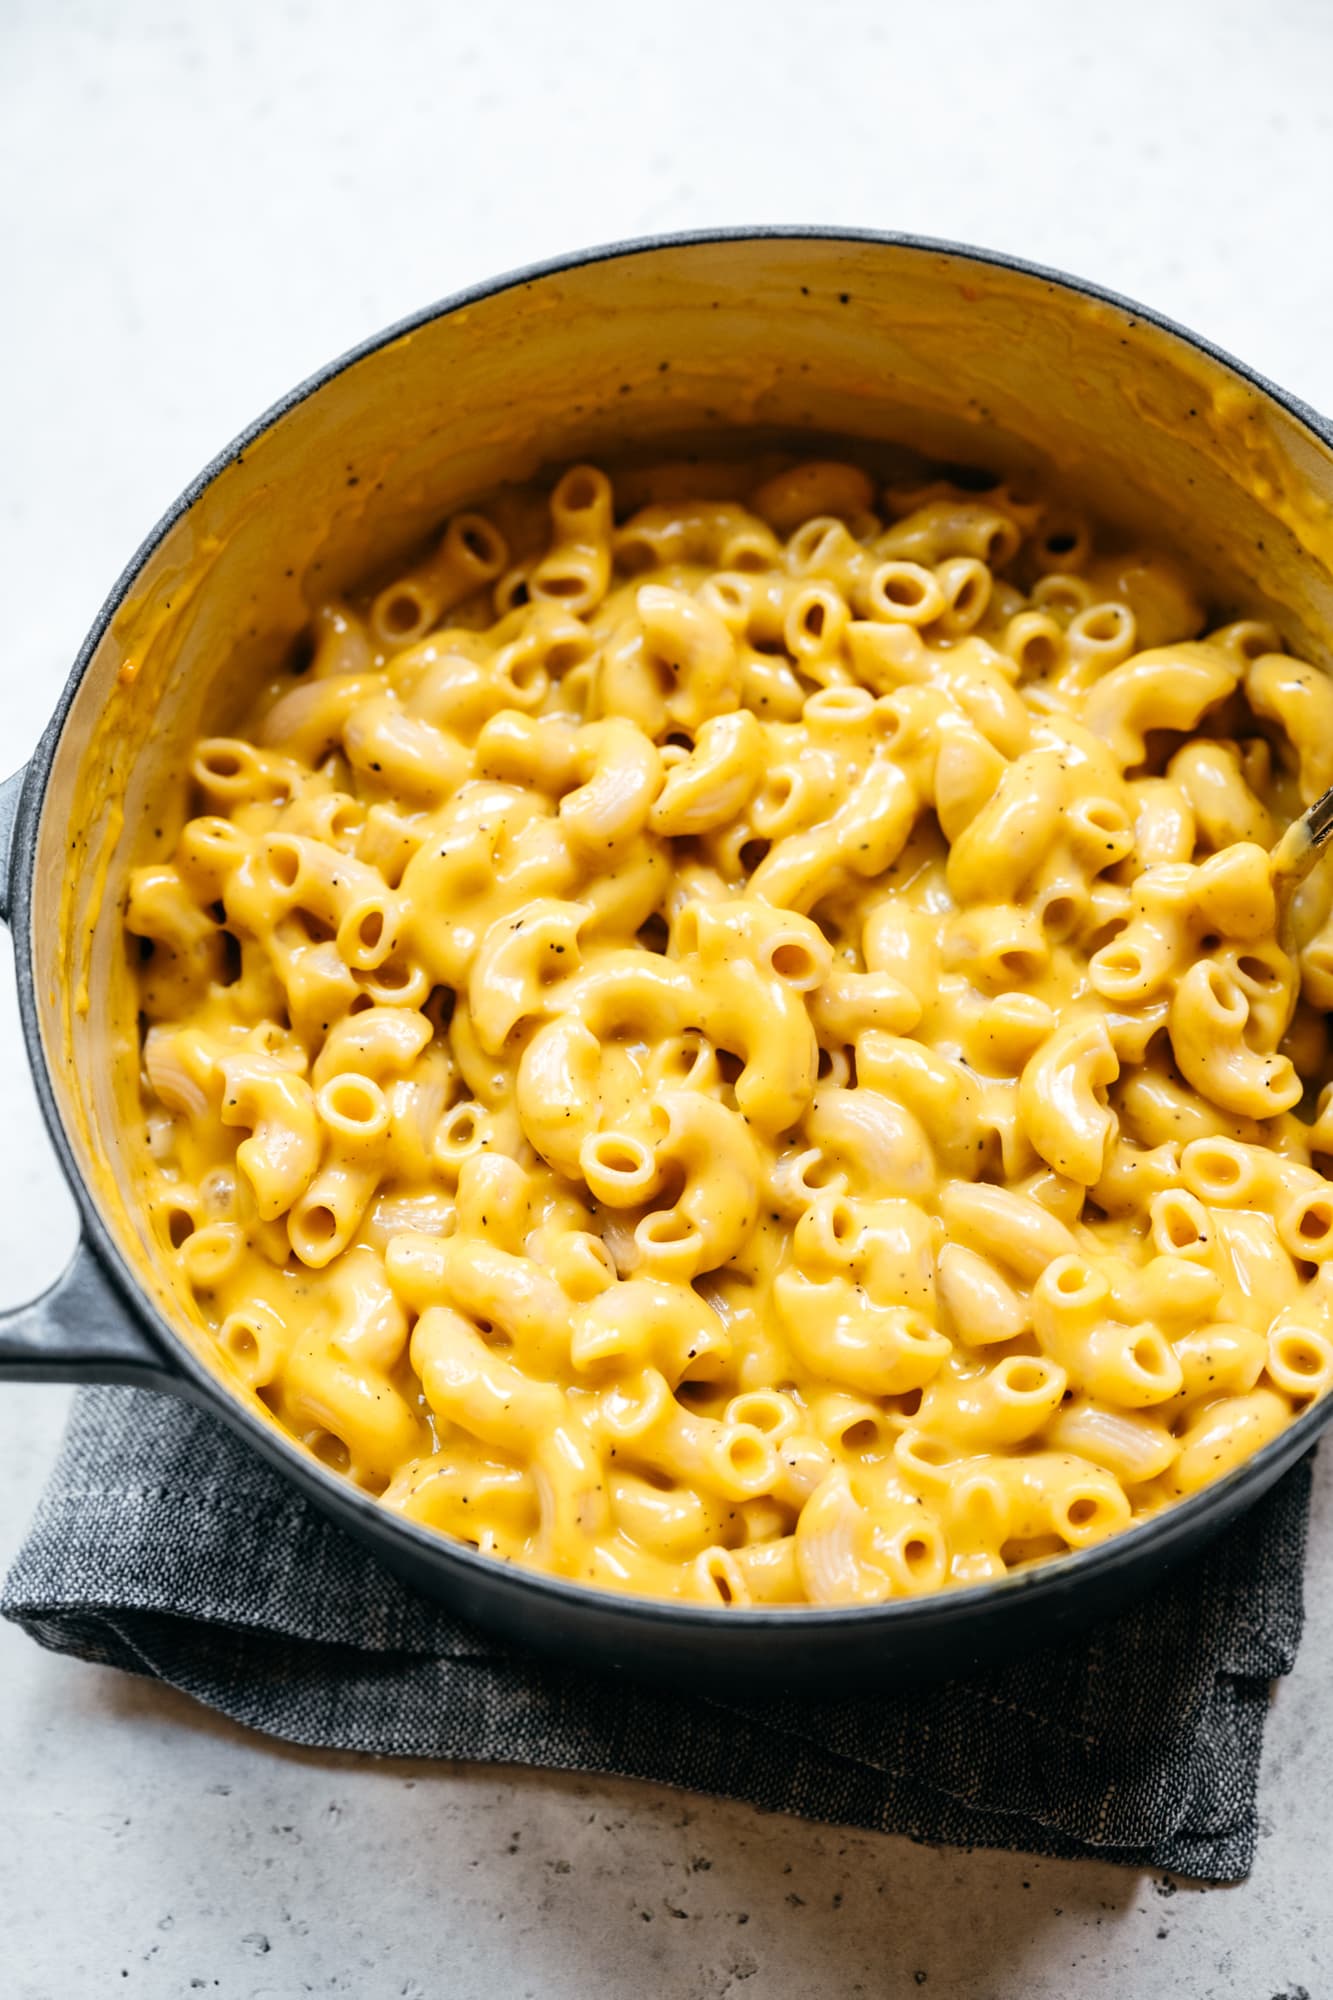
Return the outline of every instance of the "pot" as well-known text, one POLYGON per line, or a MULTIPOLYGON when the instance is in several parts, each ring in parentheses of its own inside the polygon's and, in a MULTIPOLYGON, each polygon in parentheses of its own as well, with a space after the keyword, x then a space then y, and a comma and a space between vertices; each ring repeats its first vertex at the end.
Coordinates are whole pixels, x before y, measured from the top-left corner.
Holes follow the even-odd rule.
POLYGON ((723 435, 872 438, 952 462, 1023 471, 1090 498, 1095 512, 1186 553, 1220 597, 1273 615, 1290 646, 1327 663, 1333 631, 1333 425, 1191 334, 1129 302, 1060 274, 962 247, 897 236, 799 229, 707 233, 610 246, 519 272, 447 299, 330 364, 258 420, 183 493, 131 560, 95 622, 32 761, 0 790, 0 897, 14 936, 24 1037, 44 1113, 81 1214, 82 1238, 68 1270, 42 1298, 0 1316, 0 1378, 130 1383, 201 1402, 404 1580, 508 1638, 592 1663, 663 1676, 828 1689, 964 1669, 975 1660, 1029 1647, 1113 1610, 1215 1534, 1311 1446, 1333 1409, 1326 1398, 1230 1476, 1118 1538, 992 1584, 860 1608, 720 1609, 615 1596, 497 1562, 388 1512, 314 1459, 226 1385, 176 1303, 159 1252, 130 1201, 124 1115, 114 1088, 123 877, 139 822, 178 777, 152 748, 225 710, 231 647, 278 658, 308 617, 300 579, 311 569, 329 589, 418 542, 446 513, 501 483, 565 461, 715 444, 723 435))

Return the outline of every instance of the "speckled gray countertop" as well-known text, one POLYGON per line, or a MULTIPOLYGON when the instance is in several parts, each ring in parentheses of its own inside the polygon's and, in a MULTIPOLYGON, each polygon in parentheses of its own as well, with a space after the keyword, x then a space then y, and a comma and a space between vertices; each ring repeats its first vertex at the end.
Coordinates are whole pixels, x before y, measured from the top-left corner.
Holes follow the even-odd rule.
MULTIPOLYGON (((585 242, 716 221, 837 221, 973 239, 1093 276, 1197 326, 1312 402, 1332 409, 1333 8, 1324 0, 1122 0, 1112 5, 826 0, 823 6, 680 0, 659 8, 514 0, 504 8, 231 0, 225 7, 11 0, 0 11, 0 254, 9 308, 0 320, 0 756, 8 770, 33 744, 100 598, 140 535, 213 450, 289 384, 365 333, 463 282, 585 242)), ((1263 1840, 1248 1884, 1206 1891, 1102 1865, 915 1847, 628 1783, 302 1754, 250 1737, 156 1687, 44 1655, 8 1628, 0 1632, 0 1993, 8 2000, 335 1995, 449 1997, 937 1995, 979 2000, 1328 2000, 1333 1990, 1333 1451, 1325 1450, 1313 1520, 1307 1633, 1297 1671, 1275 1694, 1262 1778, 1263 1840)), ((73 1238, 72 1209, 48 1153, 22 1064, 7 955, 0 977, 0 1269, 15 1300, 54 1274, 73 1238)), ((19 1387, 0 1395, 0 1564, 16 1544, 60 1433, 62 1394, 19 1387)))

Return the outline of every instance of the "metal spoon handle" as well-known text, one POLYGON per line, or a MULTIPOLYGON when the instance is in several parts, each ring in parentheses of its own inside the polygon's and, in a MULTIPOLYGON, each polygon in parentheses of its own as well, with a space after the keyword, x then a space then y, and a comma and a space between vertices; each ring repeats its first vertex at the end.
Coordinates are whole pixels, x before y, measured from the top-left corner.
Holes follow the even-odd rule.
POLYGON ((1333 836, 1333 787, 1307 808, 1285 831, 1270 853, 1270 873, 1277 904, 1279 938, 1284 950, 1294 959, 1309 938, 1300 934, 1294 904, 1295 892, 1310 873, 1333 836))
POLYGON ((1314 802, 1290 825, 1272 850, 1270 864, 1273 881, 1281 900, 1307 876, 1333 835, 1333 787, 1314 802))

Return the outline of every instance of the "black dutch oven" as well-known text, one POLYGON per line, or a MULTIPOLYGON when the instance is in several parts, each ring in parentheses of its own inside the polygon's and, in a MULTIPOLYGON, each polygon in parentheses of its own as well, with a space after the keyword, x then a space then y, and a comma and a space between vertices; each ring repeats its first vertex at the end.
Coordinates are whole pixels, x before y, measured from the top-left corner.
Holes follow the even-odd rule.
POLYGON ((499 483, 578 458, 669 454, 724 438, 891 441, 936 460, 1022 470, 1088 496, 1096 511, 1187 553, 1227 602, 1271 611, 1290 646, 1327 660, 1333 635, 1333 425, 1192 334, 1127 301, 1055 272, 968 248, 899 236, 816 229, 758 229, 663 238, 600 248, 506 276, 438 303, 327 366, 265 414, 183 493, 133 557, 95 622, 32 760, 0 790, 0 896, 14 936, 24 1039, 46 1120, 81 1214, 82 1238, 68 1270, 41 1299, 0 1316, 0 1379, 129 1383, 201 1402, 404 1580, 505 1636, 583 1661, 708 1685, 729 1680, 830 1690, 946 1671, 1031 1646, 1112 1611, 1218 1532, 1311 1446, 1333 1410, 1328 1397, 1227 1478, 1121 1537, 993 1584, 861 1608, 721 1609, 609 1595, 492 1560, 390 1513, 314 1459, 226 1383, 175 1298, 161 1252, 133 1204, 114 1054, 124 1010, 123 877, 140 822, 173 781, 153 747, 223 716, 234 649, 278 657, 307 619, 303 576, 334 589, 499 483))

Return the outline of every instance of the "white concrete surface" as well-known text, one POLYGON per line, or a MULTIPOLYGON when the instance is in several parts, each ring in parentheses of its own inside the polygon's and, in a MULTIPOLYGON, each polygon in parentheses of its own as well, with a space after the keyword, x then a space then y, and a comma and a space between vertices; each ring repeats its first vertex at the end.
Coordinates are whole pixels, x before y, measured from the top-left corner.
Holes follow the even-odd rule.
MULTIPOLYGON (((845 221, 968 238, 1089 273, 1196 325, 1317 404, 1332 408, 1333 13, 1324 0, 1050 0, 858 0, 478 5, 235 0, 215 9, 132 0, 8 0, 0 17, 0 565, 0 757, 11 767, 29 750, 102 594, 142 532, 213 450, 286 386, 359 336, 462 282, 565 248, 630 233, 724 221, 845 221)), ((1310 1625, 1297 1673, 1276 1695, 1263 1773, 1264 1840, 1249 1884, 1203 1893, 1098 1865, 916 1848, 627 1784, 298 1754, 241 1734, 158 1689, 44 1656, 10 1631, 0 1632, 0 1992, 17 2000, 83 2000, 83 1996, 485 1996, 958 1995, 978 2000, 1322 1998, 1333 1992, 1333 1603, 1333 1452, 1324 1453, 1310 1567, 1310 1625)), ((22 1068, 7 964, 0 979, 0 1270, 14 1298, 55 1272, 72 1238, 71 1210, 45 1147, 22 1068)), ((13 1549, 56 1444, 62 1396, 17 1388, 0 1396, 0 1562, 13 1549)))

